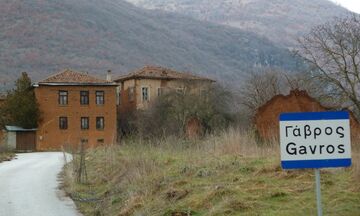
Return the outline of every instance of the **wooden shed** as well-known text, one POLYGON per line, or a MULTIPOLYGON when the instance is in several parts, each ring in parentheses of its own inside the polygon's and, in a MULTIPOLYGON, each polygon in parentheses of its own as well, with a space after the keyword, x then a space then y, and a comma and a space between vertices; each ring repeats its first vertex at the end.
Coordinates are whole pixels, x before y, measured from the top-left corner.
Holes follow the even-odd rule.
MULTIPOLYGON (((258 108, 254 118, 254 122, 256 129, 258 133, 261 138, 267 140, 274 139, 278 139, 279 135, 279 115, 284 112, 308 112, 329 111, 334 109, 329 108, 322 105, 315 99, 308 95, 307 91, 297 90, 292 90, 289 95, 276 95, 265 104, 258 108)), ((349 110, 350 116, 350 122, 352 138, 353 142, 360 142, 360 125, 353 113, 349 110)))
POLYGON ((10 150, 23 151, 35 151, 36 149, 36 130, 38 129, 25 129, 20 127, 14 126, 5 126, 6 132, 5 139, 5 143, 6 147, 10 150))

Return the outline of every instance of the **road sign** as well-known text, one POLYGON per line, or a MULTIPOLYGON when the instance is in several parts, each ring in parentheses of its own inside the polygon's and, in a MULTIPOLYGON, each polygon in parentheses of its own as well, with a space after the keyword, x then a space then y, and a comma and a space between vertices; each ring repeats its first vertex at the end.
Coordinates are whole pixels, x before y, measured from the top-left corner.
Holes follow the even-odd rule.
POLYGON ((321 195, 320 184, 320 168, 341 167, 347 167, 351 165, 351 151, 350 130, 349 113, 343 111, 339 112, 316 112, 294 113, 284 113, 280 115, 280 138, 281 164, 283 169, 290 169, 315 168, 315 175, 317 203, 318 216, 322 215, 321 195))
POLYGON ((342 167, 346 167, 351 165, 351 155, 350 132, 349 113, 344 111, 339 112, 319 112, 297 113, 284 113, 280 115, 280 134, 281 162, 283 169, 319 168, 342 167))

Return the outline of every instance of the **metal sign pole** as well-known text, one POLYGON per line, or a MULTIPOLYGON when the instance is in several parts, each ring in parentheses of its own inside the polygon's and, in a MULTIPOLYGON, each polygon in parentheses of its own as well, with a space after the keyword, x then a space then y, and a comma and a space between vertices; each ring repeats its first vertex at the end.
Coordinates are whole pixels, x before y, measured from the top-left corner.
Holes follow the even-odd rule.
POLYGON ((317 206, 317 208, 318 216, 322 216, 322 208, 321 195, 321 191, 320 174, 320 169, 315 169, 315 173, 316 187, 317 206))
POLYGON ((320 168, 328 168, 351 167, 351 154, 350 113, 345 111, 335 112, 325 112, 313 112, 281 113, 279 117, 280 141, 281 165, 283 169, 315 169, 315 188, 317 203, 317 216, 323 216, 321 196, 320 168), (326 146, 324 152, 321 148, 326 146), (335 148, 339 151, 334 151, 335 148))

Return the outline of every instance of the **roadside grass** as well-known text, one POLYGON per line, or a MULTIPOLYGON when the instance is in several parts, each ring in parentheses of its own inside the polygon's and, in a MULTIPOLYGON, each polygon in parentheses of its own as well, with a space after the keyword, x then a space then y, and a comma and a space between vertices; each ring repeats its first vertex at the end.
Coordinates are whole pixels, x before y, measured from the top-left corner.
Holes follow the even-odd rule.
POLYGON ((11 152, 0 152, 0 163, 4 161, 9 161, 11 160, 15 157, 15 153, 11 152))
MULTIPOLYGON (((123 141, 121 146, 116 145, 89 150, 86 156, 86 164, 88 175, 88 182, 84 184, 76 184, 72 166, 77 162, 76 158, 64 168, 64 188, 75 201, 80 211, 89 216, 98 215, 115 216, 139 215, 180 216, 191 215, 198 216, 207 215, 211 216, 222 215, 316 215, 316 207, 314 181, 314 174, 312 170, 290 171, 284 171, 280 168, 280 164, 278 144, 270 143, 257 143, 253 133, 233 129, 216 136, 211 136, 201 140, 190 141, 172 137, 149 141, 134 138, 123 141)), ((360 167, 359 154, 355 153, 357 160, 352 168, 344 169, 326 169, 321 172, 324 215, 360 215, 360 167)))

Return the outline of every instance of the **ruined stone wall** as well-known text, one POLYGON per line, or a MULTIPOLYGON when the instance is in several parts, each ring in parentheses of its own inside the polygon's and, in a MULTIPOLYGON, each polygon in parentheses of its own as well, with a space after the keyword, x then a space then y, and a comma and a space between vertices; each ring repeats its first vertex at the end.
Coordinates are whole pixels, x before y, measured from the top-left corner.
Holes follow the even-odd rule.
MULTIPOLYGON (((278 139, 279 135, 279 115, 284 112, 316 112, 330 110, 330 109, 323 106, 317 101, 313 98, 308 95, 305 91, 293 90, 290 94, 286 96, 282 95, 278 95, 269 100, 266 104, 259 108, 254 118, 254 123, 258 134, 262 139, 269 140, 274 139, 278 139)), ((353 142, 358 142, 360 139, 360 125, 352 113, 350 111, 350 119, 352 138, 353 142)))

